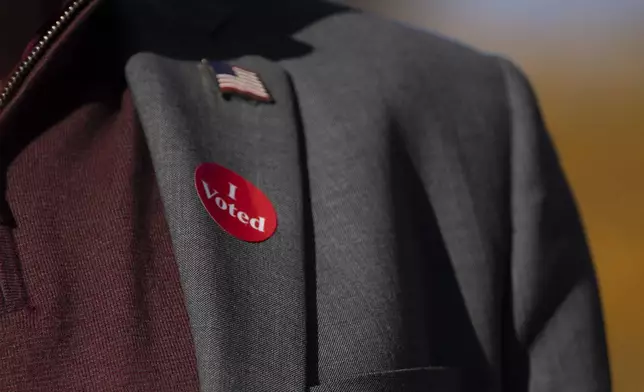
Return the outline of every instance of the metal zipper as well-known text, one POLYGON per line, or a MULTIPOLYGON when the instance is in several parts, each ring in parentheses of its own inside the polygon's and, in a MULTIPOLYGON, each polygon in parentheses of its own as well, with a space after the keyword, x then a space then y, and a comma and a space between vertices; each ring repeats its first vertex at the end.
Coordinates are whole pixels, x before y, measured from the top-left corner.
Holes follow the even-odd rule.
POLYGON ((23 82, 37 61, 51 45, 55 39, 64 29, 79 13, 79 11, 91 0, 75 0, 67 7, 59 18, 50 27, 35 45, 27 57, 22 60, 17 68, 7 81, 0 95, 0 111, 5 107, 23 82))

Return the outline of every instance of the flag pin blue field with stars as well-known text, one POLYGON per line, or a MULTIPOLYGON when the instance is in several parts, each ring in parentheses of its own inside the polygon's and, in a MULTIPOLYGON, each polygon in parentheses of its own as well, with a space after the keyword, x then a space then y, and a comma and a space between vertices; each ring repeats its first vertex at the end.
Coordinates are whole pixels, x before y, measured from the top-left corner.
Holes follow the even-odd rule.
POLYGON ((274 102, 273 98, 266 88, 258 74, 249 70, 220 61, 214 61, 203 59, 202 63, 207 64, 213 72, 218 85, 219 89, 223 95, 237 95, 252 100, 269 103, 274 102))

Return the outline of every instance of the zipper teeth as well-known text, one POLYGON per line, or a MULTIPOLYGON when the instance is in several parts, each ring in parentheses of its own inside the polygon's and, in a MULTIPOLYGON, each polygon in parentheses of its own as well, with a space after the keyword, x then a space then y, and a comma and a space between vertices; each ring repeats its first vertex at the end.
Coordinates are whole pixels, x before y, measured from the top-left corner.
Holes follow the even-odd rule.
POLYGON ((22 61, 7 81, 0 95, 0 109, 4 108, 22 83, 39 58, 42 56, 46 49, 50 47, 54 40, 78 13, 79 11, 89 0, 75 0, 68 6, 57 20, 50 27, 34 46, 27 57, 22 61))

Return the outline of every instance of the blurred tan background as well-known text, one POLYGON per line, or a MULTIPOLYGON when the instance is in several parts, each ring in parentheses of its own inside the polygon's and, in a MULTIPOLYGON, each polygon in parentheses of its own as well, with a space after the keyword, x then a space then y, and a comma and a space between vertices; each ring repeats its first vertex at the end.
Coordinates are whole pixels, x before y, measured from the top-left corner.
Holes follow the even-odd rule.
POLYGON ((600 280, 606 318, 615 392, 644 392, 644 216, 644 0, 369 0, 352 0, 352 4, 426 29, 430 29, 485 50, 503 54, 511 58, 527 72, 538 94, 547 124, 555 140, 568 177, 573 187, 583 215, 600 280))

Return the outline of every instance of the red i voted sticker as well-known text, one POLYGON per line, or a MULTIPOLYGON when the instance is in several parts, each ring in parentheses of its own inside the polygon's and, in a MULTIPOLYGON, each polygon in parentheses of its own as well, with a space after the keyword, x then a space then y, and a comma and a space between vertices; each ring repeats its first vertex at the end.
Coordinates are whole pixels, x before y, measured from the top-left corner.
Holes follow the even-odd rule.
POLYGON ((249 242, 258 242, 265 241, 273 235, 277 226, 277 217, 274 209, 270 201, 265 194, 251 183, 236 173, 216 163, 203 163, 195 170, 195 184, 199 197, 210 216, 228 233, 241 240, 249 242))

